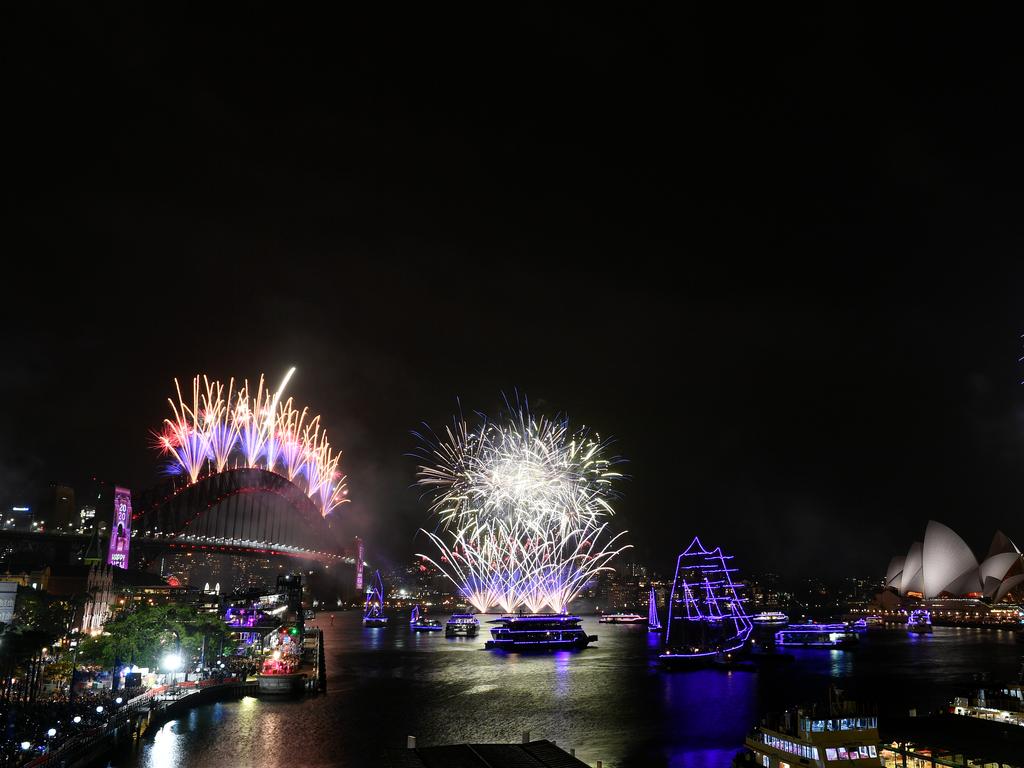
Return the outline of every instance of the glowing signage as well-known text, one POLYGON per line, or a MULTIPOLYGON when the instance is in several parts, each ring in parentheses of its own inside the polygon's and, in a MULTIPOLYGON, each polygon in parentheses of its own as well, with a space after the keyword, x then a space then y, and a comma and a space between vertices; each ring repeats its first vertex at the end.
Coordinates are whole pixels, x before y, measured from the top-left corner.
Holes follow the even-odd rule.
POLYGON ((131 493, 130 489, 115 487, 114 500, 114 514, 112 522, 107 564, 123 569, 128 569, 131 531, 131 493))
POLYGON ((363 573, 364 545, 361 538, 356 537, 356 546, 357 550, 356 555, 356 579, 355 588, 357 592, 361 592, 363 589, 363 573))

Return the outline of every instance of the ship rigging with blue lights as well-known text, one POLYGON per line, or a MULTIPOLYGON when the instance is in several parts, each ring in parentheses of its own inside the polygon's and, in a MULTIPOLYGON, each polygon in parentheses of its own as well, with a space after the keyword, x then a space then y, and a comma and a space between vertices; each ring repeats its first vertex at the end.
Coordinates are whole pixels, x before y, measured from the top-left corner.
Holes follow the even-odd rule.
POLYGON ((597 635, 588 635, 580 625, 581 618, 566 614, 518 614, 498 618, 490 622, 501 625, 491 630, 492 639, 485 642, 485 648, 509 651, 548 651, 581 649, 598 640, 597 635))
POLYGON ((728 566, 731 556, 724 555, 719 547, 708 551, 696 536, 688 547, 678 558, 669 605, 665 633, 665 648, 660 657, 665 663, 696 665, 730 662, 747 651, 753 623, 744 610, 743 601, 731 576, 737 570, 728 566))
POLYGON ((373 581, 366 589, 363 622, 365 627, 388 627, 389 617, 383 614, 384 596, 384 587, 378 570, 373 581))

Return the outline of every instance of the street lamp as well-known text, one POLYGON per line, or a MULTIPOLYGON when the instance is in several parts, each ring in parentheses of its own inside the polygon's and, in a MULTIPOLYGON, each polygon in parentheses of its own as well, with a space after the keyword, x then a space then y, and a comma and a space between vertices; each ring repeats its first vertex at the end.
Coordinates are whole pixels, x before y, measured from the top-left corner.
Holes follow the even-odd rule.
POLYGON ((82 719, 81 716, 77 715, 73 717, 73 723, 78 724, 80 724, 82 719))
POLYGON ((161 664, 164 669, 172 673, 172 691, 176 691, 176 673, 181 668, 182 662, 180 654, 176 653, 168 653, 163 658, 161 664))
POLYGON ((25 741, 21 742, 20 746, 23 751, 28 751, 31 747, 31 743, 28 741, 25 741))

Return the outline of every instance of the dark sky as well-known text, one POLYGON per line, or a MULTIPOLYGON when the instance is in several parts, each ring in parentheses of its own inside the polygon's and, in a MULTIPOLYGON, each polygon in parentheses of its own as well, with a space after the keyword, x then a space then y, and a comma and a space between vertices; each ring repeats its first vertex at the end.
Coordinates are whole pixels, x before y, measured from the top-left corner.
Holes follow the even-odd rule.
POLYGON ((412 430, 423 420, 440 426, 458 405, 495 411, 502 391, 524 390, 539 410, 560 410, 610 436, 630 462, 618 524, 629 529, 637 558, 665 571, 694 534, 737 553, 741 569, 876 574, 934 518, 950 523, 981 551, 997 527, 1023 540, 1022 343, 1021 180, 1024 167, 1019 26, 979 8, 929 8, 905 17, 834 8, 803 16, 780 17, 775 8, 711 16, 506 9, 505 15, 391 9, 387 14, 322 17, 245 9, 220 17, 174 8, 165 15, 33 7, 34 16, 0 24, 5 86, 4 362, 1 366, 0 497, 12 504, 41 482, 99 476, 141 489, 157 480, 147 432, 163 419, 174 376, 276 377, 295 364, 292 395, 319 412, 343 455, 353 501, 340 514, 380 559, 405 557, 426 514, 413 489, 412 430))

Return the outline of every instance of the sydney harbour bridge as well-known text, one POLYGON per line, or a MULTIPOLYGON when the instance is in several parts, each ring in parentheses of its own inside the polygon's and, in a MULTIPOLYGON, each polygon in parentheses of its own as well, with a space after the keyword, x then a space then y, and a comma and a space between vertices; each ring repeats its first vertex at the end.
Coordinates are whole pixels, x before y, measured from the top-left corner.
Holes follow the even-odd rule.
POLYGON ((308 420, 308 411, 293 408, 291 399, 282 402, 282 392, 292 372, 275 392, 265 387, 262 376, 257 387, 226 385, 196 376, 190 399, 177 384, 178 402, 170 401, 173 417, 165 420, 157 445, 169 460, 170 477, 140 494, 116 488, 115 509, 96 509, 96 525, 111 521, 104 536, 71 525, 0 530, 0 543, 14 549, 31 549, 55 562, 80 562, 88 549, 110 562, 123 554, 118 566, 140 570, 167 553, 189 551, 220 555, 293 559, 297 567, 303 562, 342 566, 359 583, 361 544, 341 532, 335 509, 347 500, 343 476, 338 469, 339 453, 332 451, 318 417, 308 420))

